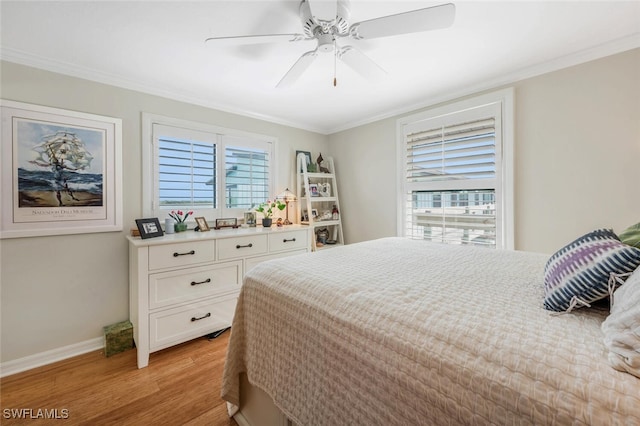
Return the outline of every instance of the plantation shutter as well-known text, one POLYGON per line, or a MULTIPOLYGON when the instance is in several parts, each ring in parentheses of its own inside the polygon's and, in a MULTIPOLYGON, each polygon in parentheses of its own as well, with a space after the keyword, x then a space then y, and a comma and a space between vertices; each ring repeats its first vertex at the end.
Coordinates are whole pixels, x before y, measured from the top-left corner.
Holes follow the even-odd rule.
POLYGON ((249 209, 269 199, 270 183, 270 143, 262 142, 253 147, 241 147, 226 145, 225 150, 225 204, 227 208, 234 208, 249 209))
POLYGON ((160 207, 188 209, 199 209, 216 208, 216 144, 161 136, 158 140, 158 198, 160 207))
POLYGON ((495 178, 495 119, 491 118, 449 126, 442 126, 413 133, 407 135, 407 160, 406 167, 408 180, 414 182, 421 182, 441 180, 495 178))
POLYGON ((497 167, 499 147, 496 142, 496 119, 494 108, 481 108, 470 114, 462 114, 436 118, 405 126, 404 142, 405 235, 411 238, 458 244, 469 244, 496 247, 497 216, 496 211, 498 178, 499 171, 497 167))
POLYGON ((143 149, 143 198, 145 202, 144 215, 164 218, 173 210, 193 211, 191 217, 204 217, 208 219, 239 217, 247 210, 273 197, 273 170, 277 138, 177 119, 143 114, 143 139, 148 142, 143 149))

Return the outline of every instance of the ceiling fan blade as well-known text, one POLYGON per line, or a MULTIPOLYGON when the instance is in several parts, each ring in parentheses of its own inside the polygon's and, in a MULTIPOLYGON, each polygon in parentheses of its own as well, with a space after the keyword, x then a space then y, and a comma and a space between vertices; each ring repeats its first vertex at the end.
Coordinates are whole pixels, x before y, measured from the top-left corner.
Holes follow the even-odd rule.
POLYGON ((336 52, 337 57, 359 74, 364 77, 370 79, 380 79, 386 75, 386 71, 371 59, 359 50, 351 46, 344 46, 336 52))
POLYGON ((210 37, 205 40, 206 43, 215 44, 217 46, 232 46, 254 44, 260 44, 276 42, 295 41, 305 40, 305 36, 302 34, 267 34, 265 35, 251 35, 237 36, 215 37, 210 37))
POLYGON ((316 20, 331 21, 336 20, 337 12, 337 0, 303 0, 309 3, 311 14, 316 20))
POLYGON ((315 50, 304 53, 288 71, 276 86, 278 88, 282 88, 289 87, 295 83, 298 79, 314 61, 316 59, 318 52, 315 50))
POLYGON ((369 39, 445 28, 451 26, 455 17, 455 6, 450 3, 442 5, 420 9, 403 13, 381 17, 353 24, 349 30, 352 37, 356 39, 369 39))

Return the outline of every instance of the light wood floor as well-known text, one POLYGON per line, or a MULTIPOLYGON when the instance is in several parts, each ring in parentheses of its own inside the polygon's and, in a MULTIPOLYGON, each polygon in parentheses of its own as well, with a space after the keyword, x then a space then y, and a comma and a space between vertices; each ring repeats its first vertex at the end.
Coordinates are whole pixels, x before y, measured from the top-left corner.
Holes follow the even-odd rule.
POLYGON ((3 378, 0 382, 0 425, 22 424, 34 425, 45 424, 76 425, 188 425, 238 426, 236 422, 227 416, 226 405, 220 397, 221 380, 229 333, 228 331, 212 341, 202 338, 152 354, 148 368, 137 369, 135 349, 106 358, 100 350, 53 364, 3 378), (31 409, 34 417, 39 409, 56 410, 61 418, 66 410, 69 418, 63 420, 26 420, 8 419, 7 409, 31 409))

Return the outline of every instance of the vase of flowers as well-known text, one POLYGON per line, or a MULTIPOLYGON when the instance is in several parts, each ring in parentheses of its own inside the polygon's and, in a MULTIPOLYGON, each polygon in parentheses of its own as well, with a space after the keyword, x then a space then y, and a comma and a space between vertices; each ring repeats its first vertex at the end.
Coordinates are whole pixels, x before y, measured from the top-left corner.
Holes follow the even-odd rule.
POLYGON ((172 210, 169 216, 174 219, 175 223, 174 228, 176 233, 178 232, 182 232, 187 230, 187 225, 186 220, 189 216, 193 214, 193 211, 189 211, 185 213, 181 210, 175 211, 172 210))
POLYGON ((286 204, 278 200, 271 201, 270 199, 265 202, 260 204, 256 209, 257 212, 262 213, 264 217, 263 217, 262 221, 263 227, 270 227, 272 224, 272 219, 275 208, 281 211, 286 207, 286 204))

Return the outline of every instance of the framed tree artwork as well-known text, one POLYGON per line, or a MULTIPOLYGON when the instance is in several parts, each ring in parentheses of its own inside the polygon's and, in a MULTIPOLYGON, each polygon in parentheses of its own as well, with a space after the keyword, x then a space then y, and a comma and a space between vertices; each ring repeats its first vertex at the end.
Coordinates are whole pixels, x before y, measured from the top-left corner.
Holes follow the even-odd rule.
POLYGON ((0 238, 8 238, 118 231, 122 230, 122 194, 121 119, 11 101, 1 100, 0 104, 2 124, 2 157, 0 161, 2 219, 0 225, 0 238))

